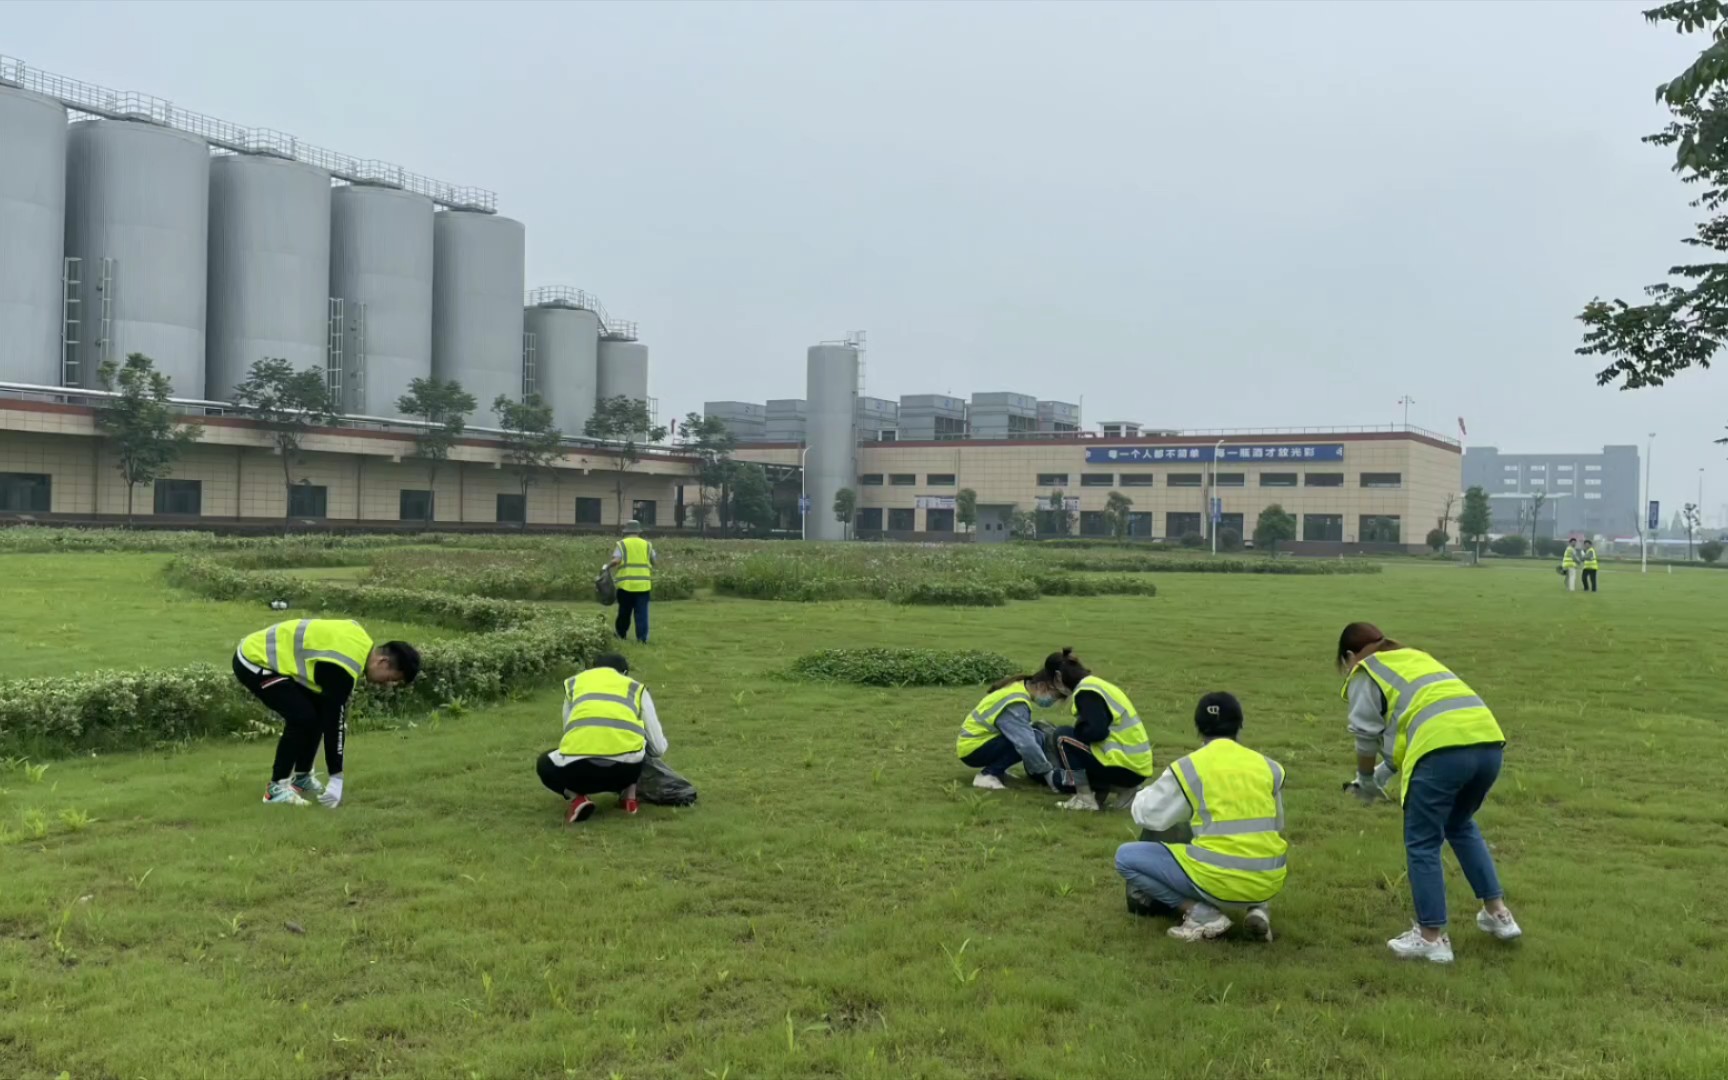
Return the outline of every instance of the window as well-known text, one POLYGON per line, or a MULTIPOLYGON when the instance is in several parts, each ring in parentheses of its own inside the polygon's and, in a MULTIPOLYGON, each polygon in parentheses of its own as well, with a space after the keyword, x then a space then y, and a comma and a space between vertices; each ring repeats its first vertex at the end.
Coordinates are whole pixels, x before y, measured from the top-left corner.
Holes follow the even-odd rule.
POLYGON ((1070 480, 1067 473, 1039 473, 1037 477, 1037 486, 1062 488, 1067 486, 1070 480))
POLYGON ((887 529, 892 532, 911 532, 916 531, 916 510, 911 508, 897 508, 888 510, 887 517, 887 529))
POLYGON ((1110 487, 1114 485, 1115 478, 1113 474, 1083 473, 1080 479, 1081 487, 1110 487))
POLYGON ((1215 473, 1214 482, 1217 487, 1246 487, 1245 473, 1215 473))
POLYGON ((575 501, 575 523, 579 525, 602 525, 603 500, 599 498, 587 497, 577 497, 575 501))
POLYGON ((1153 533, 1154 515, 1150 512, 1131 511, 1128 516, 1128 536, 1133 537, 1151 537, 1153 533))
POLYGON ((1546 464, 1532 464, 1527 467, 1533 472, 1540 471, 1546 471, 1546 464))
POLYGON ((1503 465, 1503 471, 1506 472, 1515 473, 1519 471, 1519 466, 1515 465, 1503 465))
POLYGON ((495 520, 500 523, 525 523, 526 519, 525 497, 519 493, 497 493, 496 498, 495 520))
POLYGON ((1603 467, 1599 465, 1585 465, 1585 472, 1601 472, 1603 467))
POLYGON ((883 474, 862 474, 859 478, 859 482, 860 486, 882 486, 884 482, 883 474))
POLYGON ((1154 474, 1148 473, 1124 473, 1119 476, 1119 484, 1123 487, 1144 487, 1149 488, 1154 486, 1154 474))
POLYGON ((432 502, 430 491, 421 489, 401 489, 399 495, 399 520, 408 521, 424 521, 429 519, 432 502))
POLYGON ((932 533, 952 533, 955 529, 955 511, 951 509, 927 509, 926 514, 926 531, 932 533))
POLYGON ((1597 492, 1586 492, 1583 497, 1587 500, 1600 500, 1602 497, 1601 493, 1597 492))
POLYGON ((1325 488, 1342 487, 1344 483, 1344 473, 1304 473, 1304 486, 1325 488))
POLYGON ((1218 528, 1221 532, 1225 530, 1234 530, 1239 537, 1245 536, 1244 529, 1244 515, 1240 513, 1221 513, 1219 517, 1218 528))
POLYGON ((19 512, 49 512, 51 504, 51 477, 45 474, 0 473, 0 511, 19 512))
POLYGON ((1509 477, 1511 476, 1503 478, 1503 485, 1509 487, 1516 488, 1518 485, 1518 481, 1516 477, 1509 477))
POLYGON ((657 500, 634 500, 632 504, 632 518, 645 527, 651 527, 657 525, 657 500))
POLYGON ((1307 541, 1343 541, 1343 515, 1315 514, 1304 514, 1303 519, 1303 527, 1302 540, 1307 541))
POLYGON ((1394 489, 1402 488, 1402 478, 1400 473, 1365 473, 1360 474, 1360 484, 1361 488, 1394 489))
POLYGON ((927 486, 938 487, 952 487, 956 485, 956 474, 929 474, 925 477, 927 486))
POLYGON ((1268 487, 1277 488, 1293 488, 1297 486, 1297 473, 1260 473, 1260 486, 1264 488, 1268 487))
POLYGON ((1167 539, 1178 540, 1185 536, 1202 534, 1202 515, 1197 512, 1168 512, 1166 516, 1166 525, 1165 534, 1167 539))
POLYGON ((327 487, 322 485, 296 484, 290 488, 289 499, 289 516, 303 518, 327 518, 327 487))
POLYGON ((1110 515, 1102 511, 1082 511, 1079 516, 1080 520, 1080 535, 1088 537, 1103 537, 1111 535, 1113 530, 1110 515))
POLYGON ((1401 518, 1397 516, 1373 515, 1364 515, 1360 517, 1359 540, 1364 543, 1401 543, 1401 518))
POLYGON ((1560 465, 1556 468, 1561 472, 1573 472, 1575 468, 1571 465, 1560 465))
POLYGON ((1595 487, 1600 486, 1602 482, 1600 478, 1586 478, 1583 483, 1588 487, 1595 487))
POLYGON ((917 482, 916 474, 890 474, 889 481, 892 486, 914 486, 917 482))
POLYGON ((157 480, 154 490, 154 512, 158 514, 197 515, 201 513, 201 480, 157 480))
POLYGON ((871 508, 859 509, 857 519, 857 529, 861 532, 879 532, 882 528, 883 516, 881 508, 871 508))
POLYGON ((1199 488, 1203 486, 1204 473, 1171 473, 1168 478, 1166 487, 1175 488, 1199 488))

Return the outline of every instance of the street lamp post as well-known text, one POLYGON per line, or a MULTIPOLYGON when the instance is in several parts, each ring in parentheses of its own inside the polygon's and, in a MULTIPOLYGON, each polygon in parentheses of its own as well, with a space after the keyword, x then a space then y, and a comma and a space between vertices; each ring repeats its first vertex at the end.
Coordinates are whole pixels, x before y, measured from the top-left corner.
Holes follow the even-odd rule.
POLYGON ((1409 409, 1410 405, 1415 403, 1415 399, 1409 395, 1405 395, 1399 399, 1399 403, 1403 408, 1403 426, 1407 431, 1409 427, 1409 409))
MULTIPOLYGON (((1641 517, 1648 514, 1650 495, 1651 460, 1653 453, 1653 441, 1657 434, 1652 432, 1647 435, 1646 470, 1644 488, 1644 505, 1638 509, 1641 517)), ((1640 520, 1641 550, 1641 573, 1648 574, 1648 550, 1650 525, 1648 521, 1640 520)))
POLYGON ((1218 553, 1218 515, 1214 511, 1218 504, 1217 489, 1218 461, 1221 450, 1224 445, 1224 440, 1220 439, 1215 445, 1211 471, 1212 482, 1211 487, 1211 499, 1206 509, 1209 520, 1209 529, 1212 541, 1212 552, 1214 556, 1218 553))
POLYGON ((805 445, 801 450, 800 457, 800 502, 801 540, 807 540, 807 525, 809 513, 805 506, 807 495, 806 474, 805 465, 809 447, 805 445))

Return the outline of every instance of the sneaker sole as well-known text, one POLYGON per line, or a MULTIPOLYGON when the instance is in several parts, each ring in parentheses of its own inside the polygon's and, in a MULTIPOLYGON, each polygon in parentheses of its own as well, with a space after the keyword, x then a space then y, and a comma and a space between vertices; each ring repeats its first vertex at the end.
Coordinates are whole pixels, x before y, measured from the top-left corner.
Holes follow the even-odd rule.
POLYGON ((1244 919, 1244 927, 1252 939, 1264 942, 1270 942, 1274 940, 1274 936, 1269 919, 1251 914, 1244 919))
POLYGON ((591 818, 597 809, 596 804, 590 802, 584 804, 573 813, 567 815, 567 824, 581 823, 591 818))
POLYGON ((1522 937, 1522 927, 1515 927, 1509 932, 1503 932, 1497 923, 1486 925, 1478 920, 1477 925, 1479 930, 1499 941, 1506 942, 1515 941, 1522 937))

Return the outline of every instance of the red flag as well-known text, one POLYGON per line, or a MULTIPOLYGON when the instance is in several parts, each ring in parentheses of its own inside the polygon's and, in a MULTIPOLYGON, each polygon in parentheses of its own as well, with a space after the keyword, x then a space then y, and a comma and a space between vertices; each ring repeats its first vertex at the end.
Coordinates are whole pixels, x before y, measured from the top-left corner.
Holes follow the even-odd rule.
POLYGON ((1467 431, 1464 419, 1460 416, 1458 419, 1458 424, 1461 434, 1462 435, 1467 436, 1467 431))

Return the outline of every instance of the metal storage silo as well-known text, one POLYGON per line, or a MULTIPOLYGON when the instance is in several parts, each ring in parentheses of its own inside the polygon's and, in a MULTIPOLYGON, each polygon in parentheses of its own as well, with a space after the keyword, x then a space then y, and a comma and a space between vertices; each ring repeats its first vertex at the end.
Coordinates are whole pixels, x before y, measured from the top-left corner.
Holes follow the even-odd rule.
POLYGON ((597 360, 597 398, 606 399, 620 396, 643 401, 648 400, 648 350, 646 345, 633 341, 604 339, 599 342, 597 360))
POLYGON ((173 397, 199 398, 205 390, 209 175, 210 153, 202 137, 142 122, 103 119, 71 124, 68 144, 65 255, 81 259, 81 344, 71 351, 77 362, 74 384, 86 387, 98 386, 98 368, 103 359, 122 361, 129 353, 144 353, 171 380, 173 397))
POLYGON ((525 329, 535 340, 533 388, 552 409, 556 426, 568 436, 580 436, 593 411, 597 395, 597 364, 600 328, 599 318, 595 313, 566 303, 552 301, 527 307, 524 312, 525 329))
POLYGON ((5 166, 0 168, 0 379, 46 385, 61 384, 61 336, 63 313, 63 250, 65 225, 67 113, 59 103, 45 97, 0 85, 0 146, 5 147, 5 166))
POLYGON ((345 411, 354 414, 398 418, 397 401, 414 379, 432 375, 433 279, 434 275, 433 204, 427 197, 385 187, 352 185, 334 189, 331 198, 330 262, 330 295, 341 302, 343 329, 340 355, 332 357, 332 365, 341 369, 345 411))
POLYGON ((225 402, 256 361, 266 357, 286 359, 298 369, 311 368, 324 372, 330 347, 331 193, 329 173, 297 162, 269 156, 235 155, 212 161, 210 184, 207 398, 225 402))
POLYGON ((811 501, 811 509, 806 518, 806 537, 817 540, 844 540, 844 527, 830 511, 839 490, 856 486, 857 405, 859 374, 859 350, 849 345, 818 345, 807 349, 807 424, 804 492, 811 501))
POLYGON ((498 396, 520 401, 523 391, 525 235, 522 223, 496 215, 464 211, 443 211, 434 216, 433 372, 440 378, 458 381, 478 402, 474 422, 484 427, 495 423, 491 405, 498 396))

